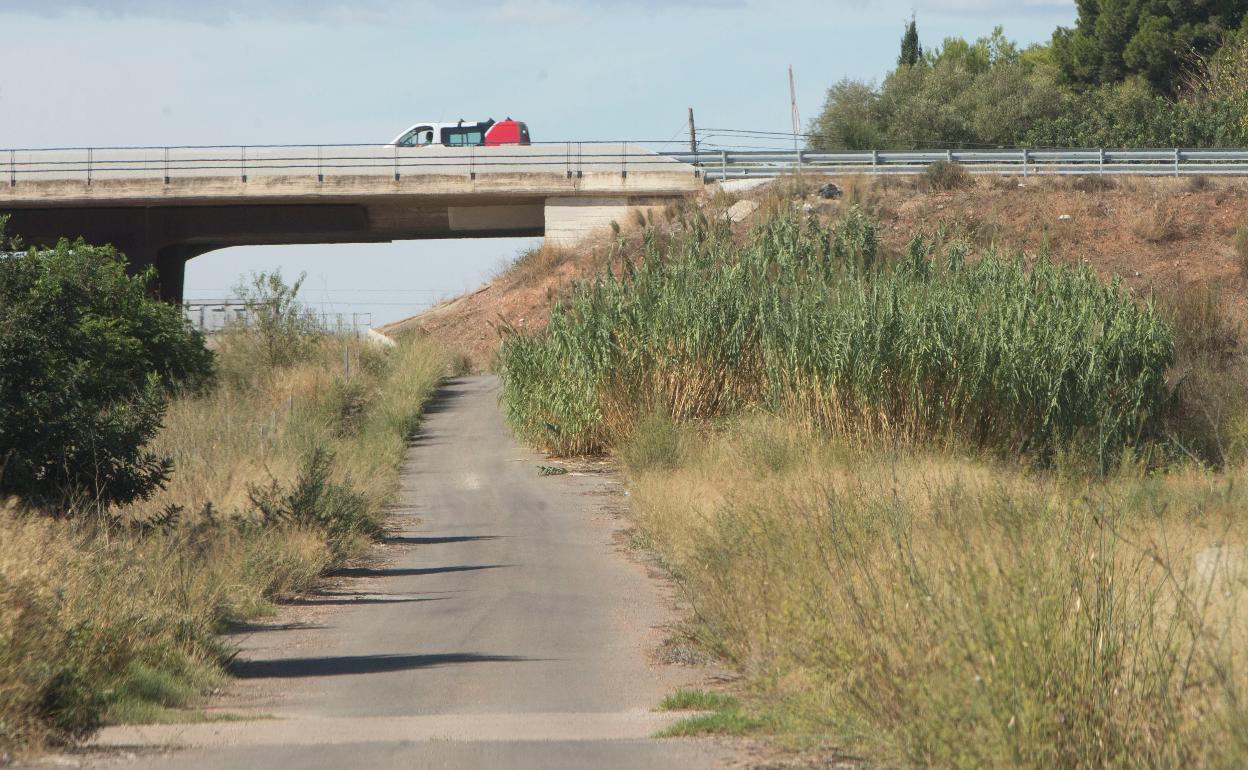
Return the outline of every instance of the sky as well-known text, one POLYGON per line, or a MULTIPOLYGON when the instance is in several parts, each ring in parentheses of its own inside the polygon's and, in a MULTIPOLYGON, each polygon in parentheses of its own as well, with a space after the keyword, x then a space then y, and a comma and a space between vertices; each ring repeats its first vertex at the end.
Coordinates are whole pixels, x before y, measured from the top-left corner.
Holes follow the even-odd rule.
MULTIPOLYGON (((804 121, 817 115, 827 87, 844 77, 880 79, 895 63, 903 25, 914 13, 925 47, 951 35, 975 38, 1002 24, 1008 36, 1023 43, 1046 41, 1056 26, 1074 23, 1074 0, 796 0, 779 4, 746 0, 44 0, 0 0, 0 148, 216 144, 383 143, 416 121, 514 117, 528 122, 535 140, 597 139, 676 140, 687 135, 686 112, 692 106, 700 129, 790 130, 787 67, 794 68, 799 109, 804 121)), ((192 259, 187 268, 187 298, 222 298, 247 272, 280 269, 288 278, 307 272, 303 298, 326 312, 358 313, 377 324, 409 315, 428 303, 481 285, 534 239, 482 239, 357 245, 238 247, 192 259)))

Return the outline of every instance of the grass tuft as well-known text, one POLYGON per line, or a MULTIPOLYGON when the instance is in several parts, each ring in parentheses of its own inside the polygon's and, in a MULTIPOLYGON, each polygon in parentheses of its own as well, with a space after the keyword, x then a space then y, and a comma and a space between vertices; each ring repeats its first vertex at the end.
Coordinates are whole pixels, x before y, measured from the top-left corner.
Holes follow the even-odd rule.
POLYGON ((665 697, 658 707, 660 711, 680 711, 684 710, 711 711, 738 710, 741 706, 740 701, 734 696, 716 692, 698 689, 679 689, 674 693, 665 697))

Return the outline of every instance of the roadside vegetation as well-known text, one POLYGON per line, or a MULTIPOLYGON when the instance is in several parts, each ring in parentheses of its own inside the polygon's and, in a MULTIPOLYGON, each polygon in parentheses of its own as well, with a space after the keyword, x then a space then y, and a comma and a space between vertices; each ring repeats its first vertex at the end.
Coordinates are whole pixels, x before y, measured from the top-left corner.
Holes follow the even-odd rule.
POLYGON ((756 731, 885 766, 965 768, 1238 767, 1248 759, 1244 711, 1248 582, 1242 475, 1248 414, 1236 330, 1213 290, 1143 297, 1082 267, 965 241, 954 227, 917 235, 903 250, 884 249, 876 220, 848 202, 826 221, 777 196, 745 233, 693 210, 637 239, 620 238, 611 269, 555 306, 545 331, 507 336, 498 358, 508 416, 518 435, 557 454, 614 452, 625 465, 638 533, 666 562, 693 610, 688 634, 741 674, 742 705, 709 693, 676 693, 664 707, 706 709, 669 733, 756 731))
POLYGON ((914 20, 905 28, 897 67, 879 83, 848 79, 831 86, 821 114, 812 123, 810 145, 817 149, 904 149, 928 147, 1236 147, 1248 142, 1248 125, 1243 118, 1248 101, 1248 37, 1243 29, 1248 6, 1242 2, 1176 3, 1163 0, 1080 1, 1075 26, 1057 29, 1048 43, 1023 48, 1008 39, 1000 27, 975 41, 953 36, 925 49, 914 20))
POLYGON ((358 556, 384 529, 382 514, 394 491, 407 438, 417 425, 423 403, 444 372, 444 362, 433 345, 417 337, 383 350, 351 337, 322 333, 294 300, 294 290, 275 275, 256 276, 243 292, 253 303, 257 322, 216 335, 208 346, 184 324, 178 311, 146 297, 146 276, 126 277, 120 255, 81 243, 0 253, 0 350, 5 364, 0 369, 0 459, 6 496, 0 502, 0 755, 83 738, 108 721, 162 721, 207 718, 185 708, 222 682, 229 653, 217 636, 232 623, 271 613, 275 599, 312 588, 323 573, 358 556), (47 411, 56 429, 80 432, 57 439, 73 461, 46 462, 50 442, 28 442, 24 425, 38 413, 37 398, 61 399, 47 411), (158 364, 172 349, 198 365, 184 375, 158 364), (58 421, 60 407, 86 416, 76 422, 58 421), (45 374, 9 364, 24 355, 45 374), (113 294, 94 302, 92 290, 109 285, 113 294), (146 473, 124 475, 136 460, 146 473))

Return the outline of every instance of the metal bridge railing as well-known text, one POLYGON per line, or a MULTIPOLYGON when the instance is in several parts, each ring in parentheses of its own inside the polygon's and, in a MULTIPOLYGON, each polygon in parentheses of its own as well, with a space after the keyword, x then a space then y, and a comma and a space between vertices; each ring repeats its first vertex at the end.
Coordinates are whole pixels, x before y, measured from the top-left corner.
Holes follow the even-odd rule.
POLYGON ((592 173, 610 173, 626 177, 630 171, 666 171, 700 173, 658 150, 672 148, 673 142, 589 142, 567 141, 524 145, 449 147, 401 147, 394 145, 286 145, 19 149, 0 150, 0 176, 11 188, 33 181, 75 181, 87 184, 104 180, 162 179, 166 185, 185 178, 233 178, 243 182, 262 177, 316 177, 320 182, 334 176, 392 176, 397 180, 412 174, 451 176, 502 173, 531 173, 554 174, 572 178, 592 173))
POLYGON ((709 180, 773 177, 798 172, 826 175, 887 174, 918 174, 937 161, 959 162, 969 173, 1026 176, 1034 174, 1248 175, 1248 149, 1038 149, 815 152, 808 150, 703 149, 671 152, 672 141, 567 141, 486 147, 398 147, 394 145, 284 145, 20 149, 0 150, 0 188, 38 181, 67 181, 90 185, 97 181, 146 179, 166 183, 192 178, 234 178, 242 182, 258 178, 315 176, 321 182, 345 176, 392 176, 396 181, 410 175, 469 176, 510 173, 562 175, 570 179, 589 174, 609 174, 627 177, 630 172, 660 171, 695 174, 709 180))

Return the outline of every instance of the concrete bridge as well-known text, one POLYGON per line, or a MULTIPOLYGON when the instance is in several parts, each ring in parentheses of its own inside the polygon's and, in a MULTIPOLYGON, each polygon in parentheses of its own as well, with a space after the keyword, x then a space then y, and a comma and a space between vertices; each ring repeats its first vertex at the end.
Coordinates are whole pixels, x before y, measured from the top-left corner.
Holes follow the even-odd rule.
POLYGON ((704 181, 694 166, 631 144, 562 143, 526 146, 405 148, 387 145, 36 150, 0 151, 0 214, 10 214, 9 232, 37 245, 80 236, 93 243, 111 243, 124 252, 135 269, 156 265, 161 297, 181 301, 185 261, 211 250, 240 245, 364 242, 463 237, 545 236, 551 242, 569 244, 614 220, 624 222, 632 209, 659 206, 702 189, 704 181))

